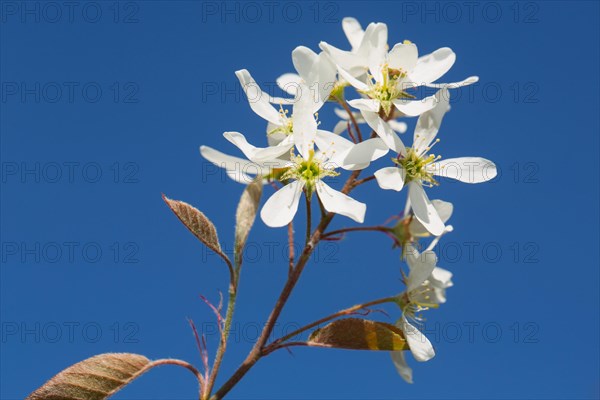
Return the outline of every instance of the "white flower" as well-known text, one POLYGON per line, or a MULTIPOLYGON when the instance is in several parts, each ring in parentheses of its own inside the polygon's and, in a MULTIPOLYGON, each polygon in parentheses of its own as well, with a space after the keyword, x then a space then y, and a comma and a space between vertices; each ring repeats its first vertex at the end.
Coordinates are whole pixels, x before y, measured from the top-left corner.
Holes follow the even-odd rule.
MULTIPOLYGON (((420 255, 413 246, 409 245, 406 258, 410 273, 406 279, 407 290, 402 300, 403 305, 402 309, 403 315, 395 325, 402 330, 405 336, 410 350, 416 360, 421 362, 427 361, 435 356, 435 352, 431 343, 409 320, 413 320, 419 323, 424 320, 418 313, 431 308, 435 308, 446 301, 445 290, 453 285, 451 280, 452 274, 447 270, 437 267, 437 257, 431 249, 433 245, 420 255)), ((412 369, 407 365, 403 351, 391 352, 391 356, 398 372, 408 383, 412 383, 412 369)))
MULTIPOLYGON (((434 178, 435 175, 454 179, 468 183, 481 183, 492 179, 498 174, 494 163, 486 159, 478 157, 469 157, 453 158, 440 161, 440 157, 428 153, 433 145, 439 141, 435 139, 444 115, 449 108, 449 92, 444 87, 435 95, 437 106, 419 117, 414 133, 413 144, 412 148, 406 148, 398 136, 386 122, 373 112, 363 112, 363 116, 371 128, 375 130, 389 148, 398 155, 393 159, 394 166, 380 169, 374 174, 379 185, 382 189, 399 191, 408 184, 408 200, 415 216, 428 231, 434 235, 440 235, 444 229, 444 224, 435 208, 424 191, 423 186, 434 186, 439 184, 434 178)), ((350 151, 345 162, 352 162, 354 156, 350 151)))
POLYGON ((272 105, 270 96, 261 90, 259 86, 246 69, 236 71, 236 74, 245 93, 251 108, 255 113, 268 122, 267 129, 267 137, 270 145, 274 146, 283 143, 282 146, 287 146, 286 151, 293 145, 292 131, 293 127, 293 118, 287 116, 287 111, 280 105, 279 111, 272 105))
POLYGON ((280 104, 293 104, 299 96, 310 96, 313 100, 313 112, 317 112, 328 99, 336 83, 336 67, 325 53, 317 54, 307 47, 299 46, 292 51, 292 60, 297 73, 287 73, 280 76, 276 81, 278 86, 293 97, 292 99, 274 97, 269 100, 273 103, 280 104))
POLYGON ((353 76, 357 78, 364 76, 367 71, 372 53, 381 52, 387 49, 388 30, 386 24, 382 23, 370 23, 364 32, 359 22, 356 19, 347 17, 343 19, 342 23, 343 29, 352 47, 352 51, 344 51, 332 46, 325 42, 319 44, 320 48, 330 56, 333 62, 353 76))
MULTIPOLYGON (((384 34, 378 35, 378 40, 371 40, 364 32, 362 46, 367 48, 360 53, 360 58, 354 51, 345 52, 325 43, 321 44, 322 49, 329 54, 338 67, 338 71, 341 77, 369 99, 353 99, 348 103, 358 109, 377 113, 382 108, 388 116, 394 106, 406 116, 417 116, 435 106, 434 96, 430 96, 420 100, 414 100, 414 96, 408 94, 406 90, 420 86, 439 87, 458 87, 478 82, 478 77, 472 76, 460 82, 450 83, 433 83, 450 69, 455 61, 457 55, 449 48, 441 48, 432 53, 419 58, 416 45, 407 41, 395 45, 388 54, 387 49, 387 27, 384 34), (356 71, 359 67, 355 63, 359 63, 361 68, 368 68, 370 74, 363 80, 356 71), (353 60, 354 64, 347 60, 353 60)), ((351 36, 359 37, 360 27, 357 22, 346 23, 349 32, 353 32, 351 36)))
MULTIPOLYGON (((297 211, 300 198, 304 190, 309 199, 315 191, 326 211, 344 215, 360 223, 364 221, 366 205, 353 199, 345 194, 332 188, 323 182, 323 177, 339 175, 335 170, 338 167, 349 170, 361 169, 367 166, 371 160, 385 154, 386 150, 381 148, 380 141, 372 139, 356 145, 344 138, 327 131, 318 130, 316 121, 310 112, 310 106, 304 106, 294 110, 294 114, 299 116, 294 128, 294 137, 300 156, 292 156, 286 171, 280 179, 292 181, 280 189, 267 200, 260 213, 262 219, 269 227, 279 227, 287 225, 294 217, 297 211), (347 153, 354 148, 358 148, 361 155, 356 162, 350 164, 344 162, 347 153), (314 149, 314 143, 320 149, 317 153, 314 149)), ((307 104, 300 98, 297 104, 307 104)))

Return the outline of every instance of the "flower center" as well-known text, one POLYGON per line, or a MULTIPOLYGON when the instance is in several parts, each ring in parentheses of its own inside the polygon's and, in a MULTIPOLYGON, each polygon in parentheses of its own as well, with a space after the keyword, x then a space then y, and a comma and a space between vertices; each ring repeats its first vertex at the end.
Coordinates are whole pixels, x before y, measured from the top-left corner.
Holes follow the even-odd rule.
POLYGON ((371 75, 370 78, 370 88, 363 93, 369 96, 370 98, 378 100, 386 114, 389 115, 393 105, 392 101, 401 98, 416 98, 402 90, 400 83, 407 76, 406 72, 400 69, 391 69, 387 63, 382 66, 381 72, 382 74, 382 81, 373 83, 374 79, 371 75))
POLYGON ((290 158, 293 164, 280 178, 282 181, 285 180, 291 179, 304 181, 306 189, 309 194, 312 193, 318 180, 319 180, 326 176, 337 176, 340 174, 332 169, 325 167, 321 161, 314 157, 314 150, 310 150, 309 158, 308 159, 295 155, 291 149, 290 158))
POLYGON ((419 288, 413 290, 409 293, 404 293, 400 299, 400 306, 406 318, 418 322, 423 322, 426 320, 420 312, 428 310, 431 308, 438 308, 439 305, 430 301, 430 297, 429 293, 432 289, 426 280, 419 288))
POLYGON ((436 156, 432 154, 427 156, 421 156, 412 148, 407 148, 407 154, 405 158, 398 154, 398 157, 392 161, 398 165, 403 167, 406 172, 405 182, 414 181, 419 181, 429 186, 434 186, 439 184, 433 177, 433 173, 429 171, 428 166, 434 162, 440 159, 440 156, 436 156))

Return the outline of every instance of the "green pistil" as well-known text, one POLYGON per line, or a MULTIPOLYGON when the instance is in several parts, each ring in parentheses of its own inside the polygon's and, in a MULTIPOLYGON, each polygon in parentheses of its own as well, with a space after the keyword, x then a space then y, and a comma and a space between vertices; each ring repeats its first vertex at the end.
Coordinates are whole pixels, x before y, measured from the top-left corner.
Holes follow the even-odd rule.
POLYGON ((433 174, 427 170, 427 167, 440 158, 434 155, 430 155, 426 157, 421 157, 411 148, 407 148, 407 153, 406 157, 399 157, 393 160, 394 163, 403 167, 406 172, 405 182, 418 181, 429 184, 431 186, 440 184, 433 178, 433 174))
POLYGON ((311 149, 308 160, 307 160, 300 156, 296 156, 292 153, 290 158, 295 165, 292 166, 280 176, 280 180, 284 181, 287 180, 301 180, 305 183, 305 187, 309 195, 313 193, 317 182, 325 176, 337 176, 340 174, 332 170, 323 168, 320 161, 314 158, 314 151, 311 149))
POLYGON ((378 82, 369 88, 369 90, 362 92, 371 98, 379 101, 383 110, 384 110, 385 114, 389 116, 393 105, 393 100, 408 98, 415 98, 415 97, 399 89, 399 82, 407 76, 407 72, 396 69, 392 69, 386 64, 382 67, 383 82, 378 82))

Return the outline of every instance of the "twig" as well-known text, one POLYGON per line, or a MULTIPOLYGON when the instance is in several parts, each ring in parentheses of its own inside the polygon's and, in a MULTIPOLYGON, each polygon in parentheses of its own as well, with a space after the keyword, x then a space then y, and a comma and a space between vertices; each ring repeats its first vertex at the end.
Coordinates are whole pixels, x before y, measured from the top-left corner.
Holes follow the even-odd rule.
POLYGON ((289 268, 288 275, 289 277, 292 273, 294 266, 295 255, 294 252, 295 251, 294 246, 294 235, 293 222, 288 223, 288 236, 289 258, 289 268))
POLYGON ((313 322, 298 329, 276 340, 265 348, 265 355, 275 350, 273 348, 303 332, 327 322, 345 315, 352 314, 358 311, 372 306, 397 301, 398 295, 384 298, 353 306, 349 308, 342 310, 313 322))
POLYGON ((356 187, 367 182, 375 179, 375 176, 373 175, 356 181, 355 183, 354 181, 353 187, 356 187))
POLYGON ((352 122, 357 133, 358 141, 362 143, 362 135, 360 129, 356 120, 348 104, 345 100, 338 101, 341 105, 346 111, 349 117, 352 122))
POLYGON ((337 235, 343 234, 348 232, 361 231, 377 231, 385 233, 390 233, 392 229, 384 226, 380 226, 362 227, 354 227, 344 228, 324 233, 322 238, 326 238, 337 235))

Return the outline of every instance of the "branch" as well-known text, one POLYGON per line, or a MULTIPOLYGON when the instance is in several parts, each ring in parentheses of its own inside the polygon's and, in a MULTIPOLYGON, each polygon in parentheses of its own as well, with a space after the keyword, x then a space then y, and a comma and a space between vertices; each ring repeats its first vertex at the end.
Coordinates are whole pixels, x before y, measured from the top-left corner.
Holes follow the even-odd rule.
POLYGON ((373 175, 356 181, 355 183, 354 181, 353 187, 356 187, 367 182, 375 179, 375 176, 373 175))
POLYGON ((288 223, 288 236, 289 258, 289 264, 288 277, 290 276, 293 270, 294 266, 295 255, 294 252, 295 251, 294 246, 294 237, 293 222, 288 223))
POLYGON ((174 365, 179 366, 185 368, 194 374, 197 379, 199 383, 199 393, 201 397, 204 385, 204 381, 202 375, 199 370, 198 370, 192 365, 188 362, 176 359, 161 359, 151 362, 146 368, 147 370, 156 366, 169 365, 174 365))
POLYGON ((356 120, 348 104, 345 100, 338 101, 341 105, 346 111, 350 119, 351 120, 357 134, 358 140, 360 142, 362 142, 362 135, 360 129, 356 120))
POLYGON ((323 239, 333 236, 343 234, 348 232, 361 231, 377 231, 382 232, 388 234, 393 230, 390 227, 380 226, 364 227, 358 226, 360 227, 354 227, 344 228, 324 233, 322 236, 323 239))

